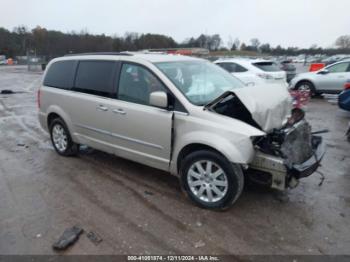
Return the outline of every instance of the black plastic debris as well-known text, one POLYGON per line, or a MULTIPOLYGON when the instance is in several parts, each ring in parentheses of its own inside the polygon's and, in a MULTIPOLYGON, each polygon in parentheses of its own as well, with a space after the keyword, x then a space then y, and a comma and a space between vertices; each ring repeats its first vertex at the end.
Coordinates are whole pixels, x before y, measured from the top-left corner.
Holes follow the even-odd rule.
POLYGON ((91 231, 91 232, 88 233, 87 236, 90 241, 96 245, 97 245, 102 242, 103 239, 96 233, 91 231))
POLYGON ((2 89, 0 93, 3 94, 11 94, 15 93, 11 90, 5 89, 3 91, 2 89))
POLYGON ((79 236, 83 233, 83 229, 77 226, 74 226, 71 228, 66 229, 58 240, 58 241, 55 242, 52 247, 56 250, 63 250, 67 249, 70 245, 74 244, 79 238, 79 236))
POLYGON ((154 193, 149 191, 145 191, 143 192, 147 195, 151 195, 150 196, 154 195, 154 193))

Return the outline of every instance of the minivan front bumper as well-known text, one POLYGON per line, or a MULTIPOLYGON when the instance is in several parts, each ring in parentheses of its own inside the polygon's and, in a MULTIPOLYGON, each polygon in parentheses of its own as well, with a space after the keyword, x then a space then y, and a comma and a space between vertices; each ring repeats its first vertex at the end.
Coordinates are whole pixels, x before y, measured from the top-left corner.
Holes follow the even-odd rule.
POLYGON ((316 171, 320 165, 320 163, 325 153, 325 147, 323 142, 322 137, 316 136, 312 136, 311 140, 313 153, 311 157, 302 163, 300 164, 295 164, 289 167, 285 162, 285 160, 281 157, 270 155, 257 150, 255 156, 253 160, 249 166, 250 170, 248 172, 254 176, 250 176, 254 180, 259 182, 264 181, 264 184, 276 189, 280 190, 284 190, 290 187, 294 187, 297 185, 300 178, 308 177, 316 171))

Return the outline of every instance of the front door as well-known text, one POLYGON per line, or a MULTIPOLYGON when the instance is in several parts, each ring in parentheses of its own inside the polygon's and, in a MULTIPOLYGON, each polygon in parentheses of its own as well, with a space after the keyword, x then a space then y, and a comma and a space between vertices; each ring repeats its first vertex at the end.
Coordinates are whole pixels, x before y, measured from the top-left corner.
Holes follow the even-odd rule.
POLYGON ((114 100, 112 108, 111 129, 112 142, 115 146, 115 154, 151 166, 165 170, 168 170, 169 166, 171 147, 172 120, 173 112, 168 110, 155 107, 149 105, 149 96, 151 92, 158 91, 162 91, 166 92, 166 89, 159 79, 151 72, 143 66, 132 63, 123 63, 120 74, 117 98, 114 100))
POLYGON ((316 86, 317 84, 318 89, 328 91, 341 91, 344 89, 344 85, 348 79, 350 79, 349 65, 350 63, 348 62, 344 62, 342 63, 338 63, 334 65, 327 67, 328 73, 324 74, 317 74, 317 81, 316 86))

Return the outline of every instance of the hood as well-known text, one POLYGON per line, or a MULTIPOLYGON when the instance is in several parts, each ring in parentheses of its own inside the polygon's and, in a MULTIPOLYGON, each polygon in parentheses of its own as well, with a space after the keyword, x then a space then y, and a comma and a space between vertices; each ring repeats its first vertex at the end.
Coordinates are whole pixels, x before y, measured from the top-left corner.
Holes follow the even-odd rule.
POLYGON ((292 99, 286 87, 282 85, 274 84, 265 85, 265 84, 254 86, 250 86, 226 92, 205 107, 211 107, 215 105, 230 94, 235 94, 251 114, 253 119, 260 127, 263 131, 268 132, 275 128, 281 128, 286 121, 288 116, 289 116, 292 108, 292 99))
POLYGON ((297 77, 306 77, 311 76, 317 74, 318 71, 311 71, 313 72, 307 72, 299 73, 298 72, 297 77))

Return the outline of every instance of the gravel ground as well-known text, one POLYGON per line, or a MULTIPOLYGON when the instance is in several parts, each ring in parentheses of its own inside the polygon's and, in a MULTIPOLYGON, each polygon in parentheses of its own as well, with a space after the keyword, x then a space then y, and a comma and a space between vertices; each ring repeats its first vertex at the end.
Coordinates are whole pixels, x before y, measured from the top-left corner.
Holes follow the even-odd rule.
POLYGON ((302 180, 298 188, 287 191, 283 194, 270 190, 254 188, 246 188, 237 203, 230 209, 224 212, 215 212, 197 208, 182 194, 177 179, 163 172, 90 149, 83 150, 79 157, 64 158, 57 155, 50 144, 48 135, 40 128, 37 120, 36 91, 40 84, 41 73, 27 72, 25 66, 0 67, 0 90, 9 89, 20 92, 12 95, 0 95, 0 254, 53 254, 51 245, 68 226, 79 225, 87 232, 93 231, 104 239, 98 246, 94 244, 83 234, 74 246, 67 250, 64 254, 350 254, 350 183, 349 144, 343 135, 350 120, 349 115, 321 99, 314 99, 307 107, 307 117, 315 130, 327 128, 332 132, 324 135, 327 146, 327 153, 320 169, 327 178, 319 187, 320 177, 316 174, 302 180))

